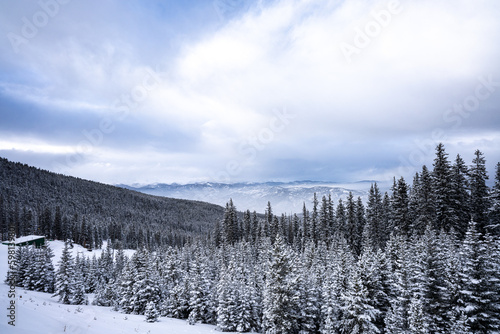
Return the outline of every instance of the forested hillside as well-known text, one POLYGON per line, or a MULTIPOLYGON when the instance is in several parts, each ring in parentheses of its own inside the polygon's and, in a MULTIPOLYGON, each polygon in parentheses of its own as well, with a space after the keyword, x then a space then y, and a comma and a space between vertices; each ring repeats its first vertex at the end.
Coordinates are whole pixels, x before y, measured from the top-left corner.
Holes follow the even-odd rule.
POLYGON ((15 226, 17 235, 42 234, 49 238, 62 240, 71 239, 88 248, 99 247, 103 240, 111 239, 114 243, 119 241, 124 248, 137 248, 143 246, 150 248, 165 245, 181 245, 188 239, 209 233, 218 219, 222 216, 223 208, 208 203, 151 196, 116 187, 57 174, 0 158, 0 231, 2 240, 7 240, 8 225, 15 226))

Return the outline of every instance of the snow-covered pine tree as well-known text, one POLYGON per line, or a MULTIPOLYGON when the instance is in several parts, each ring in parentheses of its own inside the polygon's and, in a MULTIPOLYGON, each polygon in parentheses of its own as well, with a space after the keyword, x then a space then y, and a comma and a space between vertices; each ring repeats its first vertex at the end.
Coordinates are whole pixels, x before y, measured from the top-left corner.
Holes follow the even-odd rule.
POLYGON ((35 285, 39 278, 40 271, 41 267, 40 259, 34 247, 35 246, 27 246, 27 250, 24 254, 26 263, 26 268, 24 272, 24 280, 22 281, 22 285, 25 289, 30 290, 35 290, 35 285))
POLYGON ((431 333, 429 330, 428 317, 424 311, 424 303, 421 296, 416 295, 411 298, 409 309, 409 317, 408 321, 409 327, 409 333, 414 334, 426 334, 431 333))
POLYGON ((59 297, 59 302, 62 302, 64 304, 70 304, 73 298, 72 284, 72 280, 74 273, 74 263, 73 258, 69 250, 69 245, 67 241, 65 243, 59 263, 59 267, 56 274, 55 292, 54 295, 59 297))
POLYGON ((447 324, 443 316, 446 310, 442 309, 444 302, 444 284, 442 278, 442 274, 444 270, 444 266, 439 256, 440 254, 437 242, 438 240, 437 236, 429 224, 423 235, 416 240, 412 242, 412 256, 410 265, 411 269, 411 287, 413 298, 417 298, 422 303, 422 320, 430 332, 444 332, 447 324))
POLYGON ((375 324, 377 318, 380 311, 378 310, 372 305, 373 301, 369 299, 369 293, 366 284, 367 282, 363 281, 364 274, 360 271, 365 268, 362 268, 357 264, 349 281, 348 288, 341 292, 341 298, 343 302, 342 310, 341 329, 341 333, 350 334, 358 334, 363 333, 370 334, 379 333, 380 331, 375 324))
POLYGON ((288 247, 285 243, 282 237, 278 234, 273 246, 271 258, 266 275, 263 308, 263 329, 266 334, 286 334, 297 333, 298 329, 297 317, 294 313, 296 309, 296 292, 292 276, 292 256, 288 247))
POLYGON ((442 281, 443 287, 441 291, 442 299, 440 306, 441 311, 440 313, 444 321, 444 332, 456 333, 453 329, 456 323, 460 321, 461 313, 459 304, 461 287, 461 281, 459 273, 461 272, 461 259, 459 253, 458 239, 453 233, 453 229, 450 233, 441 232, 436 242, 439 246, 440 244, 438 257, 440 260, 442 267, 442 272, 439 274, 442 281))
POLYGON ((190 294, 189 303, 189 312, 188 321, 192 326, 198 322, 210 323, 214 314, 216 314, 215 308, 212 304, 212 297, 215 295, 212 290, 212 284, 210 280, 210 274, 208 268, 208 258, 201 250, 198 245, 195 251, 195 255, 190 264, 189 273, 188 277, 190 294))
POLYGON ((452 216, 453 210, 451 195, 452 195, 451 183, 451 168, 449 160, 443 144, 440 142, 436 148, 436 156, 434 160, 432 176, 433 196, 436 212, 435 228, 438 230, 443 229, 448 232, 452 226, 452 222, 449 218, 452 216))
MULTIPOLYGON (((133 312, 133 305, 131 304, 131 300, 133 296, 133 286, 135 282, 135 274, 133 266, 132 261, 126 263, 124 268, 123 273, 117 283, 118 287, 118 305, 121 310, 125 313, 129 314, 133 312)), ((131 257, 134 258, 137 253, 136 253, 131 257)))
POLYGON ((132 295, 130 299, 130 304, 132 309, 132 313, 137 314, 144 314, 148 302, 152 301, 156 304, 158 304, 160 300, 160 292, 157 279, 157 276, 154 272, 154 265, 153 267, 154 260, 153 255, 143 248, 140 251, 136 252, 137 256, 132 263, 135 263, 135 267, 132 288, 132 295))
POLYGON ((395 188, 393 190, 393 194, 391 204, 392 210, 391 221, 392 219, 392 224, 397 232, 403 235, 408 235, 410 226, 409 207, 408 186, 402 176, 395 184, 395 188))
POLYGON ((495 177, 495 182, 491 192, 491 209, 489 213, 489 224, 488 229, 493 235, 500 236, 500 162, 498 162, 496 166, 495 177))
POLYGON ((221 226, 222 240, 225 244, 233 244, 239 240, 238 221, 237 215, 236 213, 236 209, 231 198, 226 205, 226 207, 224 215, 221 226))
POLYGON ((495 287, 490 280, 491 278, 489 253, 482 235, 478 232, 476 223, 471 221, 465 237, 461 251, 463 266, 460 275, 462 283, 461 298, 462 305, 461 309, 466 318, 465 325, 468 329, 470 333, 489 333, 498 330, 495 315, 498 319, 498 311, 494 302, 496 291, 494 291, 495 287))
POLYGON ((16 251, 16 262, 17 266, 15 274, 16 280, 16 286, 23 287, 24 282, 29 272, 30 258, 30 251, 29 247, 18 247, 16 251))
POLYGON ((383 325, 385 316, 390 306, 389 299, 386 290, 390 289, 386 280, 387 275, 385 272, 385 258, 380 250, 376 252, 365 250, 359 259, 357 264, 358 270, 361 275, 361 279, 367 290, 368 294, 368 302, 377 311, 377 315, 373 322, 381 332, 385 326, 383 325))
POLYGON ((392 272, 392 276, 390 280, 392 286, 390 300, 391 307, 386 316, 385 323, 385 329, 386 333, 406 333, 409 329, 408 321, 410 298, 411 300, 411 291, 410 278, 411 274, 410 261, 410 248, 404 236, 398 235, 391 237, 388 243, 386 251, 392 272))
POLYGON ((55 275, 55 271, 54 267, 52 263, 52 259, 54 256, 53 252, 49 245, 41 249, 42 255, 43 263, 41 268, 40 281, 39 287, 42 289, 38 290, 48 293, 54 293, 55 275))
POLYGON ((384 245, 384 239, 382 236, 387 232, 383 230, 384 225, 382 221, 382 196, 378 187, 377 182, 371 185, 368 197, 367 209, 366 210, 366 225, 363 232, 364 237, 363 244, 371 249, 375 251, 378 249, 383 249, 384 245))
MULTIPOLYGON (((300 318, 299 320, 301 333, 315 333, 319 330, 320 324, 320 318, 321 310, 320 306, 321 300, 321 281, 319 271, 321 270, 318 264, 319 260, 313 243, 308 243, 304 251, 301 256, 300 266, 295 263, 297 268, 295 270, 298 274, 298 282, 297 280, 299 298, 300 312, 300 318)), ((326 251, 326 246, 322 250, 326 251)))
POLYGON ((85 294, 86 288, 85 282, 86 270, 86 265, 85 258, 81 258, 78 252, 75 260, 75 264, 74 268, 73 275, 70 279, 70 288, 73 294, 71 301, 71 304, 78 305, 88 305, 88 299, 85 294))
POLYGON ((103 279, 101 282, 97 283, 95 291, 95 297, 92 303, 93 305, 102 306, 115 306, 118 302, 118 295, 116 290, 116 286, 115 282, 111 279, 107 284, 103 279))
POLYGON ((453 210, 453 219, 452 228, 463 238, 467 230, 470 219, 470 196, 468 192, 469 185, 468 176, 468 169, 460 155, 458 154, 452 167, 451 178, 451 185, 452 191, 451 202, 453 210))
POLYGON ((157 309, 156 303, 153 301, 151 301, 147 303, 145 310, 146 321, 149 322, 158 322, 159 312, 157 309))
POLYGON ((325 279, 322 286, 322 313, 321 334, 330 334, 339 333, 342 329, 341 323, 342 315, 342 310, 344 306, 341 296, 343 292, 347 290, 351 274, 354 267, 354 257, 346 241, 342 235, 337 234, 332 240, 332 245, 330 250, 327 255, 325 279))
POLYGON ((229 266, 224 266, 221 271, 220 278, 217 287, 218 302, 217 311, 217 327, 221 332, 234 331, 236 328, 235 318, 236 316, 236 300, 233 300, 234 295, 233 294, 234 288, 232 278, 232 273, 229 268, 229 266))
POLYGON ((483 233, 487 232, 488 218, 487 220, 488 211, 490 207, 489 190, 486 181, 488 177, 485 164, 485 159, 482 152, 480 150, 476 150, 474 154, 475 156, 469 170, 470 204, 472 220, 476 223, 478 232, 483 233))

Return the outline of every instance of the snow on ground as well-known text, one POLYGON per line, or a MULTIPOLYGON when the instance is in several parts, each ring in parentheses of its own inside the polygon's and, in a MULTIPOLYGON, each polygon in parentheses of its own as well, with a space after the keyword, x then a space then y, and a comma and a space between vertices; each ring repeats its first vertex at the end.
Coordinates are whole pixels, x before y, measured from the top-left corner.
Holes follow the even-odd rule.
MULTIPOLYGON (((9 298, 9 286, 4 283, 8 266, 8 246, 0 244, 0 333, 5 334, 15 333, 30 334, 72 333, 79 334, 138 334, 197 334, 218 333, 214 326, 201 324, 191 326, 184 320, 161 317, 157 323, 147 323, 144 316, 138 315, 127 315, 119 312, 113 311, 111 307, 102 307, 90 305, 77 306, 61 304, 49 294, 16 288, 15 304, 16 302, 15 327, 8 324, 8 308, 11 298, 9 298)), ((65 243, 54 241, 49 243, 55 254, 53 261, 55 266, 59 259, 65 243)), ((96 256, 100 256, 101 250, 89 252, 83 247, 75 245, 73 252, 74 257, 79 251, 85 254, 96 253, 96 256)), ((127 256, 131 255, 134 251, 126 251, 127 256)))

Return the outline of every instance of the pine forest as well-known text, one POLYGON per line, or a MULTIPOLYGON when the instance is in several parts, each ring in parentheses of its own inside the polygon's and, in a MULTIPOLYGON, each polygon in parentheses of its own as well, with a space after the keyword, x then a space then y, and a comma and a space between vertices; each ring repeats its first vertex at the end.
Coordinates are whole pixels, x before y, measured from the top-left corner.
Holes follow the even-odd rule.
POLYGON ((451 160, 442 143, 436 147, 433 166, 425 166, 409 180, 395 177, 391 190, 383 193, 375 182, 371 184, 367 201, 351 194, 335 203, 328 194, 316 194, 312 203, 305 202, 302 212, 291 214, 274 212, 270 202, 263 213, 239 210, 230 198, 224 208, 206 203, 155 197, 119 188, 55 174, 0 159, 0 233, 5 241, 10 226, 15 226, 17 236, 39 234, 66 242, 59 263, 52 263, 53 254, 50 247, 18 247, 17 252, 17 270, 9 272, 21 288, 51 293, 61 303, 79 305, 91 303, 124 313, 144 315, 146 322, 157 322, 160 316, 184 319, 190 324, 204 323, 216 325, 219 331, 253 332, 274 334, 341 333, 500 333, 500 162, 496 166, 490 181, 483 152, 477 150, 469 164, 459 155, 451 160), (90 249, 105 247, 100 257, 90 254, 73 257, 69 251, 75 243, 90 249), (136 249, 132 256, 126 256, 123 249, 136 249))

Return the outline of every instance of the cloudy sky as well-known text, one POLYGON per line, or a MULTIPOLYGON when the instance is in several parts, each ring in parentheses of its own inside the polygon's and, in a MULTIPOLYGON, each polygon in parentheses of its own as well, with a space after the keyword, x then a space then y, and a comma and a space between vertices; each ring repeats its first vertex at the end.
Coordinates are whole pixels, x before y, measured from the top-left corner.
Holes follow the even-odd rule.
POLYGON ((367 1, 285 0, 281 1, 217 0, 109 0, 105 1, 59 0, 9 0, 0 2, 0 156, 53 171, 108 183, 211 182, 314 180, 347 182, 362 180, 385 180, 402 175, 409 179, 423 164, 432 165, 435 144, 443 141, 452 161, 458 152, 470 164, 476 148, 484 152, 491 176, 500 157, 500 6, 499 0, 433 0, 367 1))

